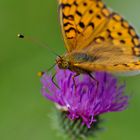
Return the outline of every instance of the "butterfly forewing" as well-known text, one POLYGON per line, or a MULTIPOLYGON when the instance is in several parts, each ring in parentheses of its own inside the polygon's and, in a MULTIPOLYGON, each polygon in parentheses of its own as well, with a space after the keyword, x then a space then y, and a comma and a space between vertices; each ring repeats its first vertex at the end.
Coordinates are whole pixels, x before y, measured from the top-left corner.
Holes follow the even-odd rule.
POLYGON ((92 40, 93 42, 93 38, 103 30, 107 23, 106 17, 109 16, 110 12, 108 9, 106 9, 104 4, 99 0, 60 0, 59 7, 60 19, 62 31, 65 43, 68 50, 68 51, 72 51, 74 49, 81 49, 88 46, 88 45, 92 40), (104 17, 103 13, 104 14, 106 15, 104 17))

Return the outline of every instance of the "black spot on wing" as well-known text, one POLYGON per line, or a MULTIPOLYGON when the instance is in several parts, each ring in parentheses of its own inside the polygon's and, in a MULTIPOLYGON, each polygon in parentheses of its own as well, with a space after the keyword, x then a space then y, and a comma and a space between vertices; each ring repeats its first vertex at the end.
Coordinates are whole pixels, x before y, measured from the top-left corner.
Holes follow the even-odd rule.
POLYGON ((89 13, 92 14, 93 12, 92 8, 91 10, 90 8, 89 13))
POLYGON ((64 22, 64 27, 68 26, 69 25, 73 25, 69 22, 65 23, 64 22))
POLYGON ((75 37, 71 36, 73 37, 66 37, 69 39, 73 39, 75 37))
POLYGON ((66 16, 63 12, 63 18, 71 20, 74 20, 74 16, 72 15, 70 15, 66 16))
POLYGON ((85 6, 87 6, 87 3, 85 2, 82 4, 85 6))
POLYGON ((123 34, 120 32, 116 33, 120 36, 123 34))
POLYGON ((79 25, 81 28, 84 28, 85 26, 83 22, 80 22, 79 25))
POLYGON ((128 67, 130 66, 127 64, 122 64, 123 66, 128 67))
POLYGON ((120 40, 120 43, 125 44, 126 43, 125 40, 120 40))
POLYGON ((119 64, 115 64, 112 66, 119 66, 119 64))
POLYGON ((94 29, 95 26, 93 22, 91 22, 87 25, 90 26, 94 29))
POLYGON ((80 13, 77 9, 76 14, 81 17, 82 17, 82 13, 80 13))
POLYGON ((77 2, 75 1, 74 0, 74 5, 77 6, 78 6, 77 2))
POLYGON ((96 16, 96 18, 101 19, 101 17, 98 13, 96 16))
POLYGON ((71 7, 71 5, 67 3, 66 4, 62 3, 61 5, 60 3, 60 7, 63 9, 66 7, 71 7))
POLYGON ((67 32, 67 33, 71 31, 72 30, 74 30, 76 33, 76 29, 72 27, 71 27, 68 29, 64 31, 67 32))
POLYGON ((139 43, 139 39, 138 35, 134 36, 132 39, 132 43, 136 46, 140 45, 136 43, 139 43))

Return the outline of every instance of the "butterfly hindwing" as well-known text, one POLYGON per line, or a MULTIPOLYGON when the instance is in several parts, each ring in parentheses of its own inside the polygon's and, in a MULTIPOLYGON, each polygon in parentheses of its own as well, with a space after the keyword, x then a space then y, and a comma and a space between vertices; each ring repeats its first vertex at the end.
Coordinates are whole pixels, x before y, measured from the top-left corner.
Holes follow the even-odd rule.
POLYGON ((128 72, 134 70, 139 70, 140 68, 140 58, 131 54, 131 51, 126 50, 126 46, 113 46, 107 42, 104 42, 103 45, 99 44, 94 44, 94 47, 90 47, 90 49, 88 49, 88 48, 83 51, 76 51, 71 54, 71 55, 76 54, 74 66, 85 70, 91 71, 98 71, 115 72, 128 72), (80 61, 80 60, 84 60, 85 61, 80 61), (82 59, 80 58, 83 57, 82 59))

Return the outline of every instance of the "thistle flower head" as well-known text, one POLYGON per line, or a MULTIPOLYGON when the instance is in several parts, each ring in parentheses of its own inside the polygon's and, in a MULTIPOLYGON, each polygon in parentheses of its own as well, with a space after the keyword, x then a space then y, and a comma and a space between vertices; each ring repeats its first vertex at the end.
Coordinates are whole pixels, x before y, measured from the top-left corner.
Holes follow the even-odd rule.
POLYGON ((75 78, 76 88, 75 87, 72 76, 76 73, 74 73, 68 70, 61 70, 57 68, 56 71, 56 83, 59 87, 59 88, 53 83, 51 73, 50 75, 46 74, 46 73, 42 76, 41 81, 43 85, 42 89, 42 93, 45 97, 58 105, 59 107, 67 112, 67 117, 71 119, 71 120, 82 119, 82 123, 87 125, 89 129, 93 123, 94 124, 96 121, 97 116, 109 112, 116 112, 124 110, 127 107, 128 103, 128 99, 129 97, 124 94, 124 90, 125 86, 123 85, 118 85, 118 83, 117 79, 110 74, 97 72, 94 75, 95 79, 99 82, 97 89, 97 84, 95 80, 93 80, 90 76, 85 74, 81 77, 79 76, 75 78))

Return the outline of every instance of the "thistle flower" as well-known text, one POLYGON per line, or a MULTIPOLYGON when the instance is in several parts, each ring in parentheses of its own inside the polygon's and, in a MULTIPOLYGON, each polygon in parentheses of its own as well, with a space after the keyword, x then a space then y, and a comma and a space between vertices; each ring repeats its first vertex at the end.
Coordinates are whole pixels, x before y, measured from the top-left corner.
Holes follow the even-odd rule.
POLYGON ((66 112, 67 116, 71 121, 80 120, 81 120, 82 124, 88 128, 90 128, 96 124, 99 119, 97 119, 100 115, 109 112, 116 112, 120 111, 125 110, 128 104, 128 101, 129 97, 124 94, 124 90, 125 86, 123 85, 118 85, 118 83, 117 79, 110 74, 97 72, 94 75, 95 79, 99 82, 97 89, 97 84, 95 80, 94 80, 88 75, 84 75, 81 77, 79 76, 75 78, 76 88, 75 87, 72 76, 76 73, 74 73, 68 70, 61 70, 57 68, 56 71, 56 81, 55 81, 58 86, 58 87, 53 83, 52 79, 52 75, 44 74, 41 79, 42 85, 43 83, 42 92, 43 96, 44 96, 49 100, 55 103, 59 109, 60 109, 66 112))

